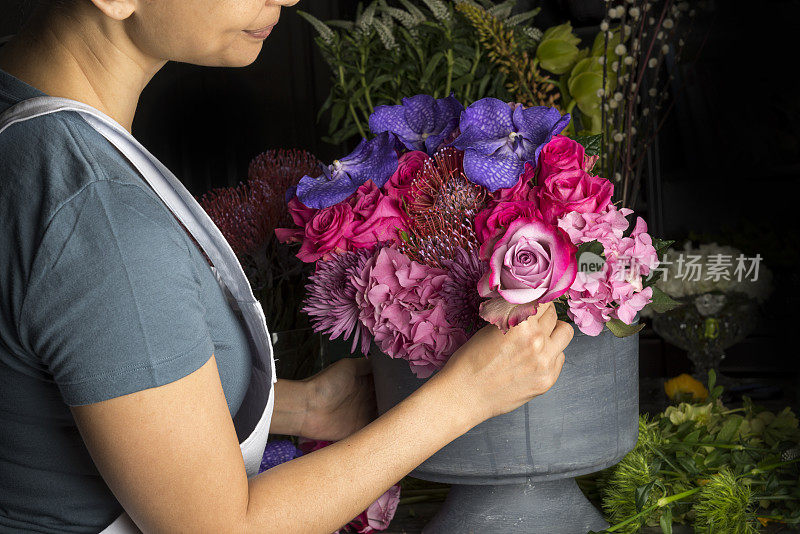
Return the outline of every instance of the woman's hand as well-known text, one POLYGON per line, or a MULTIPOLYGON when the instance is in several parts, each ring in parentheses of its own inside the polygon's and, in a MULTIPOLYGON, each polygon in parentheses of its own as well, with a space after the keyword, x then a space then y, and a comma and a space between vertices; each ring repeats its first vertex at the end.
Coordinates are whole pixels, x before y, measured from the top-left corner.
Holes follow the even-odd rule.
POLYGON ((377 414, 371 365, 367 358, 347 358, 337 362, 305 381, 308 385, 307 414, 299 431, 300 436, 320 440, 335 441, 345 438, 365 426, 375 418, 377 414))
POLYGON ((571 326, 557 319, 556 311, 552 303, 540 305, 536 314, 503 334, 499 329, 491 325, 480 330, 452 356, 440 374, 442 379, 454 382, 449 387, 466 393, 463 400, 468 426, 473 426, 493 416, 509 412, 550 389, 559 376, 565 357, 563 352, 572 339, 573 331, 571 326))

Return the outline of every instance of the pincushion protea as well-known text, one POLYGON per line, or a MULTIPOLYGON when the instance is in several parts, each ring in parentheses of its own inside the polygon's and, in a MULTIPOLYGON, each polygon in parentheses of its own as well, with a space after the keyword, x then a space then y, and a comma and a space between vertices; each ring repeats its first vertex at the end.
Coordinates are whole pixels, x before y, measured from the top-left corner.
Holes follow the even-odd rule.
POLYGON ((291 221, 286 207, 284 191, 297 184, 304 175, 319 175, 321 171, 320 163, 311 153, 300 150, 285 150, 281 149, 265 151, 250 162, 247 182, 241 183, 235 187, 213 189, 198 199, 201 205, 221 231, 239 258, 260 249, 270 240, 276 227, 288 225, 291 221))

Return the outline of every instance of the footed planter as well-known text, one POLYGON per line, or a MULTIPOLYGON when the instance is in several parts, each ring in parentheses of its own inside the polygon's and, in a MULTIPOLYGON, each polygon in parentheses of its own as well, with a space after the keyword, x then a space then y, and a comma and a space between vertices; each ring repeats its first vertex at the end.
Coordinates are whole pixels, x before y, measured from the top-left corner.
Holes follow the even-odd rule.
MULTIPOLYGON (((584 497, 573 477, 601 470, 617 463, 635 445, 638 435, 638 334, 620 340, 606 329, 597 337, 586 336, 576 329, 573 340, 565 352, 566 358, 561 374, 552 388, 514 411, 485 421, 440 450, 411 473, 413 477, 453 485, 441 509, 423 531, 427 534, 513 534, 584 534, 590 530, 600 531, 608 527, 600 512, 584 497)), ((383 413, 404 399, 426 381, 413 376, 406 360, 389 358, 373 346, 372 361, 379 412, 383 413)))

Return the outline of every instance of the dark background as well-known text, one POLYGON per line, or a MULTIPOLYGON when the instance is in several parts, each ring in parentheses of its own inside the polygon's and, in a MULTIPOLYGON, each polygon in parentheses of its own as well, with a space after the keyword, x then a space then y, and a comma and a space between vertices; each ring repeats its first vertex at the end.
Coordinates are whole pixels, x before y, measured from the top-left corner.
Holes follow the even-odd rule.
MULTIPOLYGON (((800 94, 795 83, 798 60, 797 23, 800 18, 800 2, 793 0, 763 0, 757 3, 736 0, 704 2, 711 9, 697 23, 672 87, 677 102, 658 140, 659 157, 648 205, 640 207, 656 235, 679 240, 692 235, 736 246, 749 255, 760 253, 775 274, 775 293, 757 321, 759 326, 750 339, 731 350, 722 368, 734 374, 797 379, 798 350, 794 348, 800 279, 796 271, 798 243, 797 222, 800 175, 800 94)), ((327 145, 319 139, 327 132, 326 116, 318 123, 315 117, 329 90, 329 70, 315 48, 312 29, 291 9, 286 9, 255 64, 241 69, 219 69, 169 63, 143 93, 132 133, 183 180, 196 196, 213 187, 232 185, 245 178, 250 159, 265 149, 294 147, 308 149, 327 163, 350 148, 327 145)), ((581 35, 595 33, 601 0, 520 0, 518 10, 543 6, 534 23, 541 28, 570 19, 581 35)), ((642 347, 642 373, 669 377, 690 368, 684 354, 645 332, 642 347)), ((296 6, 322 19, 353 18, 357 2, 350 0, 302 1, 296 6)), ((25 16, 29 0, 0 0, 0 36, 15 32, 25 16)))

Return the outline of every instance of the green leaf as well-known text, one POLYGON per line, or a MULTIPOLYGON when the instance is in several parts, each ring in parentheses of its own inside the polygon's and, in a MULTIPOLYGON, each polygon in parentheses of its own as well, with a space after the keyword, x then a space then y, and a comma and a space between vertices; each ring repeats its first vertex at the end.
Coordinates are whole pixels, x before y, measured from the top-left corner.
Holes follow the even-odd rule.
POLYGON ((594 240, 589 242, 583 243, 579 246, 576 253, 576 257, 580 257, 580 255, 586 252, 592 253, 598 256, 602 256, 604 252, 604 247, 598 240, 594 240))
POLYGON ((682 303, 675 300, 655 285, 652 288, 652 300, 649 306, 657 313, 664 313, 682 305, 682 303))
POLYGON ((676 242, 673 240, 664 240, 657 238, 652 238, 653 245, 658 255, 665 253, 669 247, 676 242))
POLYGON ((693 475, 697 473, 698 471, 696 464, 693 458, 689 457, 681 456, 676 458, 676 460, 680 465, 688 474, 693 475))
POLYGON ((671 507, 668 506, 662 510, 661 516, 659 521, 661 528, 663 534, 673 534, 672 523, 673 525, 672 511, 671 507))
POLYGON ((628 325, 618 319, 611 319, 605 324, 608 328, 616 337, 623 338, 637 333, 643 329, 646 323, 641 322, 637 324, 628 325))
MULTIPOLYGON (((598 135, 580 136, 573 139, 584 147, 586 155, 591 156, 599 155, 601 148, 602 134, 596 134, 598 135)), ((654 246, 656 241, 654 238, 654 246)))
POLYGON ((714 369, 710 369, 708 373, 708 389, 709 391, 713 390, 714 387, 716 383, 716 373, 714 369))
POLYGON ((716 437, 716 441, 723 442, 729 442, 733 441, 744 419, 738 415, 730 415, 723 425, 716 437))
POLYGON ((651 491, 655 484, 656 480, 654 480, 644 485, 637 487, 635 490, 635 503, 637 512, 641 512, 648 500, 651 491))
POLYGON ((338 101, 333 107, 331 113, 330 128, 332 131, 337 129, 342 118, 343 118, 346 111, 346 104, 342 101, 338 101))

